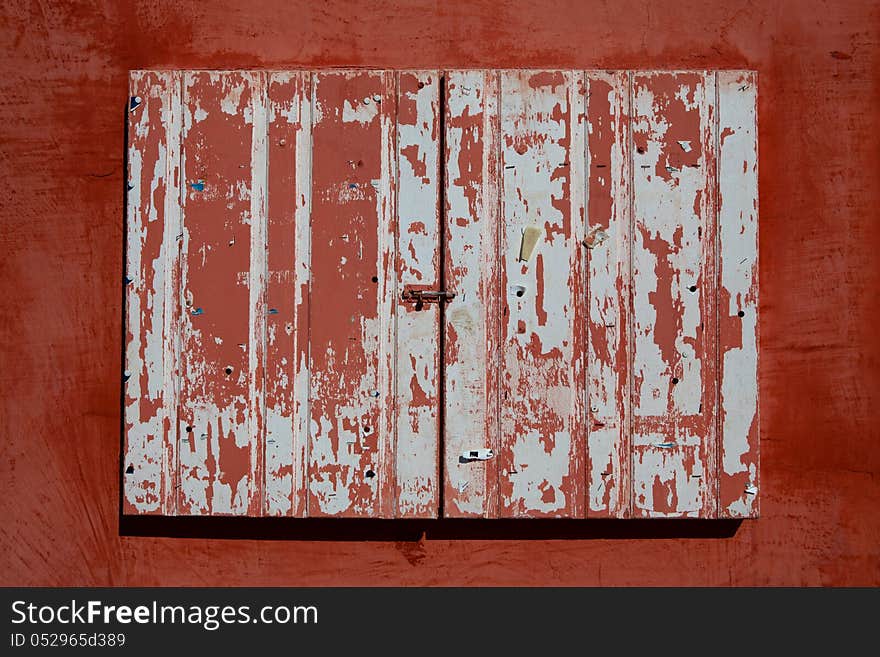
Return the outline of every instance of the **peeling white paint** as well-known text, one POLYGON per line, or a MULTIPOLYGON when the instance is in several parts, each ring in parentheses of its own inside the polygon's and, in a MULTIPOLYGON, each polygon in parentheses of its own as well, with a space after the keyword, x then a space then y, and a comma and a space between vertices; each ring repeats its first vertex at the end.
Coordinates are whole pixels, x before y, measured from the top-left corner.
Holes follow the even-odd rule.
MULTIPOLYGON (((690 125, 671 125, 670 120, 682 121, 670 106, 663 105, 652 90, 671 83, 669 74, 640 74, 633 79, 633 132, 641 135, 644 153, 633 152, 633 237, 632 241, 633 327, 632 365, 633 397, 633 506, 642 516, 713 515, 714 484, 705 477, 692 477, 685 464, 692 462, 713 475, 714 411, 714 317, 708 310, 706 295, 713 295, 714 211, 711 172, 714 154, 714 76, 701 76, 697 85, 681 83, 673 96, 692 112, 685 115, 690 125), (683 150, 667 134, 688 130, 699 132, 700 150, 694 166, 669 167, 668 162, 683 150), (670 487, 669 499, 653 499, 654 486, 670 487), (669 325, 675 327, 674 344, 666 344, 669 325), (689 461, 684 455, 685 445, 695 443, 689 461), (653 433, 652 426, 663 426, 663 434, 653 433), (651 447, 672 442, 672 449, 651 447), (663 353, 661 341, 671 353, 663 353)), ((697 155, 686 151, 691 161, 697 155)))
POLYGON ((577 467, 583 465, 576 436, 585 436, 583 411, 584 393, 582 345, 576 335, 585 323, 578 324, 583 305, 580 296, 584 284, 579 249, 585 234, 583 223, 584 181, 584 139, 582 75, 571 72, 505 71, 501 73, 502 211, 501 263, 508 287, 518 290, 501 301, 510 309, 502 324, 502 383, 500 459, 512 462, 514 471, 502 477, 501 490, 505 490, 505 479, 512 486, 510 495, 501 494, 502 515, 582 515, 585 498, 577 467), (523 230, 532 225, 542 226, 544 235, 531 262, 521 262, 519 257, 523 230), (568 219, 559 208, 565 203, 568 219))
POLYGON ((173 292, 176 281, 174 274, 176 261, 175 238, 179 215, 177 205, 180 113, 179 73, 138 72, 131 76, 131 94, 141 97, 141 103, 128 117, 132 123, 130 133, 145 144, 154 143, 156 150, 129 145, 127 252, 126 257, 126 275, 129 280, 126 295, 127 342, 125 356, 125 409, 126 437, 124 463, 124 493, 126 502, 138 513, 173 513, 175 509, 171 488, 175 463, 175 440, 166 429, 169 420, 173 425, 176 409, 174 314, 173 292), (160 246, 151 259, 145 261, 147 238, 160 237, 160 246), (141 197, 145 174, 149 176, 149 198, 141 197), (150 125, 151 111, 161 119, 150 125), (157 141, 150 141, 154 133, 157 141))
MULTIPOLYGON (((446 410, 444 515, 629 515, 657 517, 711 516, 720 487, 724 517, 755 517, 758 511, 757 386, 757 218, 756 81, 752 73, 722 72, 680 84, 673 96, 699 114, 699 139, 686 138, 650 91, 649 74, 637 74, 633 92, 635 130, 650 133, 642 153, 629 152, 629 137, 616 140, 607 161, 596 162, 583 140, 596 129, 588 120, 591 81, 609 83, 610 123, 616 133, 627 119, 631 74, 624 72, 561 72, 562 83, 530 82, 533 71, 455 71, 447 73, 446 154, 439 151, 437 72, 371 72, 381 80, 381 93, 359 93, 323 109, 314 92, 325 75, 361 76, 363 71, 313 75, 306 72, 134 72, 129 93, 141 100, 129 113, 128 274, 125 403, 125 513, 435 516, 438 492, 438 305, 414 313, 399 298, 404 285, 439 288, 438 166, 445 166, 448 289, 457 294, 446 310, 446 410), (358 318, 358 335, 370 362, 364 374, 353 377, 342 349, 328 354, 321 371, 315 371, 309 342, 313 125, 331 119, 364 125, 380 120, 381 177, 354 185, 342 160, 339 185, 319 192, 341 204, 376 199, 362 226, 377 233, 379 248, 375 263, 363 263, 365 247, 340 259, 340 269, 364 267, 378 271, 375 318, 358 318), (298 136, 286 145, 296 170, 295 251, 288 274, 296 309, 292 320, 268 322, 266 292, 268 280, 269 121, 296 122, 298 136), (248 336, 229 341, 201 328, 199 292, 188 288, 189 268, 208 265, 246 238, 249 264, 229 280, 247 289, 248 336), (196 166, 188 132, 217 120, 222 111, 250 149, 250 171, 227 182, 196 166), (718 236, 721 293, 727 295, 717 314, 733 334, 719 355, 704 336, 714 332, 713 198, 715 139, 720 144, 718 236), (223 203, 230 211, 217 221, 235 236, 217 243, 193 243, 192 225, 183 220, 188 199, 223 203), (279 355, 278 385, 290 393, 282 403, 265 403, 265 348, 283 336, 293 336, 294 351, 279 355), (341 388, 358 392, 334 417, 310 418, 315 398, 341 388), (675 313, 680 317, 672 368, 655 340, 654 328, 675 313), (247 362, 205 363, 197 348, 237 344, 247 362), (611 195, 611 212, 601 226, 583 212, 589 190, 611 195), (300 79, 296 94, 280 103, 268 97, 267 82, 300 79), (223 469, 233 448, 245 451, 248 471, 231 479, 223 469), (544 233, 532 256, 520 262, 523 231, 532 226, 544 233), (221 403, 208 386, 221 379, 241 390, 221 403), (396 103, 415 102, 415 121, 395 123, 396 103), (190 93, 197 80, 206 81, 221 94, 212 101, 190 93), (696 166, 661 160, 666 147, 682 159, 702 153, 696 166), (615 351, 632 330, 632 367, 615 351), (633 325, 626 323, 631 244, 633 325), (490 460, 460 458, 473 448, 493 450, 490 460), (401 81, 412 74, 428 83, 407 91, 401 81), (651 239, 674 247, 659 261, 651 239), (655 270, 666 263, 670 271, 662 289, 655 270), (629 233, 630 190, 637 228, 629 233), (571 226, 561 226, 562 207, 571 212, 571 226), (655 303, 671 292, 673 308, 655 303), (713 403, 720 398, 717 439, 713 403), (720 113, 714 126, 715 79, 720 113), (716 392, 715 357, 721 369, 716 392)), ((343 240, 359 241, 358 231, 349 230, 343 240)))
POLYGON ((494 472, 497 468, 496 461, 459 462, 458 454, 471 448, 476 441, 498 452, 497 340, 497 304, 500 300, 497 273, 498 185, 496 155, 498 151, 498 79, 496 73, 481 71, 451 71, 446 74, 447 95, 446 140, 446 216, 447 254, 447 287, 457 295, 447 309, 445 327, 447 346, 445 380, 446 420, 444 442, 446 482, 445 516, 491 516, 497 507, 494 472), (478 149, 479 170, 464 170, 461 161, 468 163, 470 149, 478 149))
MULTIPOLYGON (((396 423, 397 513, 402 516, 436 516, 439 491, 439 415, 438 411, 439 349, 439 305, 432 304, 420 311, 414 311, 413 304, 400 302, 397 307, 397 344, 395 397, 398 408, 396 423)), ((427 285, 439 289, 439 215, 438 211, 439 117, 439 80, 436 70, 399 73, 400 106, 413 103, 416 111, 411 123, 398 120, 397 131, 397 246, 398 289, 402 291, 406 285, 427 285), (415 78, 421 82, 421 88, 414 84, 415 78)))
MULTIPOLYGON (((249 314, 247 400, 247 432, 236 437, 236 446, 248 448, 253 480, 257 479, 261 473, 257 472, 259 462, 263 455, 266 436, 265 416, 266 406, 264 389, 266 325, 267 221, 268 165, 267 137, 268 129, 268 102, 265 76, 261 74, 251 74, 246 78, 251 97, 250 107, 252 119, 251 154, 251 181, 247 195, 241 194, 240 199, 250 201, 250 216, 242 222, 250 227, 249 314)), ((253 490, 238 491, 237 504, 233 508, 248 508, 251 495, 256 495, 259 502, 262 486, 258 489, 255 480, 253 490)), ((260 515, 264 511, 261 504, 260 515)), ((238 484, 242 487, 243 478, 238 484)))
POLYGON ((308 350, 300 359, 298 355, 302 343, 308 344, 307 295, 303 295, 303 287, 308 285, 309 273, 308 244, 308 200, 310 193, 311 75, 303 72, 275 72, 268 75, 268 122, 284 137, 273 144, 270 137, 269 175, 270 211, 274 207, 271 203, 293 193, 293 222, 287 223, 291 217, 275 214, 268 217, 273 223, 268 232, 266 248, 270 257, 268 280, 284 284, 274 295, 293 295, 293 314, 282 323, 270 323, 267 333, 265 483, 266 514, 276 516, 304 516, 306 512, 304 489, 308 440, 308 350), (293 189, 271 188, 275 166, 284 170, 292 164, 293 189), (276 237, 280 240, 289 233, 293 236, 293 257, 277 258, 278 243, 272 242, 276 237), (274 269, 290 261, 290 270, 274 269), (269 348, 275 360, 270 368, 269 348), (307 226, 303 233, 303 215, 307 226), (292 155, 292 163, 285 161, 292 155))
MULTIPOLYGON (((758 435, 756 430, 758 411, 758 289, 757 278, 758 268, 757 83, 754 75, 737 72, 719 72, 719 206, 720 286, 729 296, 728 307, 718 307, 721 321, 741 326, 740 347, 728 347, 722 351, 720 378, 721 503, 743 488, 738 474, 745 473, 747 483, 737 500, 721 510, 722 514, 732 517, 755 517, 758 513, 757 490, 758 435)), ((722 330, 722 349, 726 333, 722 330)))
POLYGON ((344 99, 342 117, 343 122, 358 122, 364 124, 372 122, 379 113, 379 104, 372 102, 368 104, 354 99, 344 99))
POLYGON ((628 516, 630 498, 629 395, 620 392, 628 390, 629 293, 630 223, 630 133, 628 127, 630 78, 627 72, 589 71, 587 75, 588 93, 598 101, 603 90, 608 104, 607 114, 599 112, 600 103, 587 101, 588 131, 598 137, 600 128, 604 131, 603 142, 610 141, 610 152, 593 152, 589 142, 586 149, 588 182, 586 200, 588 229, 588 310, 589 316, 587 365, 588 422, 588 515, 628 516), (607 215, 598 216, 589 210, 593 194, 597 203, 608 199, 607 215), (604 234, 608 238, 589 245, 589 236, 604 234))

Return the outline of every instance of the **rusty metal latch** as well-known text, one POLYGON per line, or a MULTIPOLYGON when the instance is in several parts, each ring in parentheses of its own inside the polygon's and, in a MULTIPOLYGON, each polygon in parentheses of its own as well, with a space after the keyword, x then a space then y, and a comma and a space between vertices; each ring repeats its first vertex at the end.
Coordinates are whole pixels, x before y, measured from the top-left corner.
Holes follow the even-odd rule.
POLYGON ((414 302, 418 306, 427 303, 439 303, 442 301, 451 301, 457 294, 443 290, 412 289, 408 287, 403 290, 402 297, 403 301, 414 302))

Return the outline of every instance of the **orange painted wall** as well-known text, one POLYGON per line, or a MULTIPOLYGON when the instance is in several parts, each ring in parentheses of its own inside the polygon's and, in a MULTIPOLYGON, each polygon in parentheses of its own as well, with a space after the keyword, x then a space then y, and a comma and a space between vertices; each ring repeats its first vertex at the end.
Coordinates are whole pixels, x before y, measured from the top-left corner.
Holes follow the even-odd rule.
POLYGON ((0 181, 0 246, 0 470, 2 474, 0 583, 10 585, 644 584, 745 585, 880 584, 880 337, 880 7, 873 1, 680 2, 529 2, 372 0, 361 2, 39 2, 6 1, 0 11, 0 181), (345 65, 380 67, 755 68, 760 73, 761 347, 762 519, 737 525, 693 522, 373 522, 238 520, 119 522, 119 485, 124 113, 129 68, 318 67, 345 65))

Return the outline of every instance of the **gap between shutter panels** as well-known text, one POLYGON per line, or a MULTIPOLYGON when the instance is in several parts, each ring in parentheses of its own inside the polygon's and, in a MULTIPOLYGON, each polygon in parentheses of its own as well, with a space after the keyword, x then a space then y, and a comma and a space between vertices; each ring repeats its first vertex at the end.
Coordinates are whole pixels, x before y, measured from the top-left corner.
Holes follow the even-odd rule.
POLYGON ((375 72, 146 72, 133 72, 129 104, 124 503, 125 513, 288 515, 358 515, 391 517, 652 516, 748 517, 757 515, 757 191, 756 78, 754 73, 518 71, 375 72), (451 303, 415 306, 400 299, 403 289, 439 289, 457 292, 451 303), (445 400, 443 487, 439 483, 438 405, 445 400), (521 262, 523 240, 540 232, 535 251, 521 262), (368 260, 351 278, 333 266, 368 260), (462 458, 473 450, 494 449, 488 460, 462 458))

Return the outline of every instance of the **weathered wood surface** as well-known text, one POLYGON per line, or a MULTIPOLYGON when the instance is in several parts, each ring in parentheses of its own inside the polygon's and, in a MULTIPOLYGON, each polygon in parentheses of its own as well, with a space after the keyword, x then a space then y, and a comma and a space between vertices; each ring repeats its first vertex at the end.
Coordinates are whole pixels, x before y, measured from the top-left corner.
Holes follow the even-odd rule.
POLYGON ((498 514, 498 463, 495 459, 479 460, 461 456, 480 449, 499 450, 499 358, 501 289, 498 262, 499 216, 499 75, 491 71, 448 72, 446 79, 445 172, 446 221, 445 286, 457 296, 445 311, 445 336, 445 429, 443 437, 445 475, 444 516, 492 517, 498 514))
POLYGON ((440 389, 440 305, 429 303, 420 308, 402 299, 403 289, 439 289, 441 284, 440 253, 440 110, 441 77, 437 71, 401 72, 398 79, 397 136, 397 194, 396 273, 398 284, 397 306, 395 403, 398 410, 395 431, 397 438, 393 456, 396 467, 395 515, 401 517, 435 517, 438 513, 440 489, 439 401, 440 389))
POLYGON ((758 385, 758 200, 757 75, 750 72, 724 71, 718 73, 719 209, 718 213, 719 271, 718 277, 719 359, 719 429, 721 445, 719 457, 719 514, 724 517, 755 517, 759 514, 758 493, 759 480, 758 385))
POLYGON ((128 176, 126 251, 126 339, 124 383, 125 460, 123 466, 123 508, 126 513, 170 514, 176 512, 177 466, 177 358, 179 303, 179 279, 180 185, 181 73, 134 72, 130 77, 128 119, 128 176))
POLYGON ((630 507, 630 400, 629 396, 630 308, 630 101, 628 72, 587 72, 587 235, 587 344, 586 365, 587 373, 588 441, 587 452, 588 502, 587 515, 593 517, 628 517, 630 507))
POLYGON ((696 72, 635 74, 632 80, 632 303, 631 400, 632 404, 633 514, 639 516, 691 516, 710 517, 716 514, 715 488, 717 480, 715 468, 716 340, 715 293, 715 77, 696 72))
POLYGON ((267 515, 306 516, 306 482, 308 457, 309 343, 309 289, 310 269, 309 246, 310 233, 312 77, 309 73, 269 73, 267 88, 268 134, 267 138, 268 164, 266 250, 267 268, 265 300, 266 407, 265 458, 265 511, 267 515))
POLYGON ((586 329, 584 260, 580 243, 584 238, 584 73, 557 71, 510 71, 501 73, 501 238, 499 264, 502 300, 500 386, 499 516, 524 517, 581 517, 585 510, 585 458, 586 436, 584 411, 585 375, 584 340, 586 329), (530 226, 541 236, 527 260, 521 248, 524 232, 530 226))
POLYGON ((125 509, 126 513, 272 515, 437 516, 439 499, 439 308, 417 309, 399 298, 403 284, 434 289, 439 283, 439 76, 437 72, 334 71, 326 72, 133 72, 129 140, 127 340, 126 353, 125 509), (404 197, 398 211, 399 185, 404 197))
POLYGON ((754 517, 758 511, 757 352, 757 81, 753 73, 584 71, 357 71, 314 72, 134 72, 130 89, 124 507, 126 513, 397 517, 754 517), (443 289, 456 294, 449 303, 414 303, 403 291, 443 289))
POLYGON ((396 289, 392 166, 394 162, 393 126, 395 97, 393 75, 380 72, 328 72, 315 75, 312 159, 310 376, 309 515, 386 515, 394 489, 393 437, 389 433, 393 425, 393 301, 396 289))
POLYGON ((266 130, 263 77, 256 73, 193 72, 184 74, 183 89, 184 122, 181 140, 181 194, 182 212, 180 388, 178 434, 180 481, 179 512, 186 514, 258 514, 261 510, 261 440, 264 429, 262 390, 265 262, 266 130))

